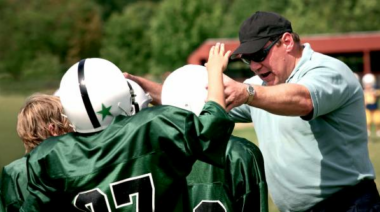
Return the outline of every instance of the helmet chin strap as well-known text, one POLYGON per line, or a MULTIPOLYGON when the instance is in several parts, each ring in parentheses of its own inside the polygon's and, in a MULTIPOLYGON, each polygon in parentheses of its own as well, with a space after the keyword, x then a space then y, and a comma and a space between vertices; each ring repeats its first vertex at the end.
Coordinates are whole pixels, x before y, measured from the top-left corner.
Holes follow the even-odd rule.
POLYGON ((139 112, 140 109, 138 103, 136 101, 136 95, 133 89, 133 88, 129 82, 127 81, 128 86, 130 90, 131 98, 131 102, 135 111, 134 112, 133 114, 137 114, 135 113, 139 112))
POLYGON ((118 102, 118 106, 127 116, 131 116, 137 113, 140 109, 138 103, 136 101, 136 95, 130 83, 127 81, 128 86, 130 90, 131 101, 131 105, 134 107, 131 107, 131 111, 127 111, 122 107, 121 102, 118 102))

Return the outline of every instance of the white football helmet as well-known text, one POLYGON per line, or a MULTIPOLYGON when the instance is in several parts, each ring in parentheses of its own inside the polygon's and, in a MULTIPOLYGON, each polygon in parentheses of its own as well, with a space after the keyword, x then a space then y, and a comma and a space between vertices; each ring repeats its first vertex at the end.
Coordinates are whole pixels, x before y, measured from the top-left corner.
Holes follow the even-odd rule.
POLYGON ((130 90, 120 69, 111 62, 104 59, 96 58, 92 58, 82 60, 70 67, 61 80, 59 91, 60 98, 66 115, 76 131, 83 133, 97 132, 106 128, 112 121, 115 117, 121 114, 130 115, 134 114, 130 90))
POLYGON ((370 85, 374 86, 376 82, 376 80, 375 76, 371 73, 368 73, 364 75, 362 79, 363 86, 364 85, 370 85))
POLYGON ((58 96, 60 96, 60 92, 58 88, 54 93, 53 95, 56 96, 60 97, 58 96))
POLYGON ((170 105, 182 108, 191 111, 197 115, 199 115, 202 110, 205 103, 207 99, 207 95, 208 75, 206 67, 199 65, 186 65, 172 72, 166 79, 163 84, 161 96, 161 100, 163 105, 170 105))
POLYGON ((128 79, 126 79, 126 81, 131 91, 132 99, 132 105, 133 103, 135 113, 139 112, 142 109, 148 107, 149 103, 153 100, 152 99, 149 93, 147 93, 141 88, 142 87, 132 80, 128 79))

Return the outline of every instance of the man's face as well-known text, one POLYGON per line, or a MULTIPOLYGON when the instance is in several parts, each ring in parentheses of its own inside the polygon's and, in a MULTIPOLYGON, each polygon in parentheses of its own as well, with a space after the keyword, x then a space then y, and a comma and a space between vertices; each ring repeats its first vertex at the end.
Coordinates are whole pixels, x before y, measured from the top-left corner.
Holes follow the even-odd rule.
POLYGON ((282 44, 281 39, 278 41, 270 41, 265 45, 263 49, 267 49, 271 47, 268 52, 267 56, 260 62, 256 62, 250 59, 250 69, 264 81, 265 81, 267 85, 275 85, 285 83, 290 74, 293 69, 291 65, 288 61, 288 55, 286 52, 286 47, 282 44), (277 42, 275 44, 271 46, 273 42, 277 42))

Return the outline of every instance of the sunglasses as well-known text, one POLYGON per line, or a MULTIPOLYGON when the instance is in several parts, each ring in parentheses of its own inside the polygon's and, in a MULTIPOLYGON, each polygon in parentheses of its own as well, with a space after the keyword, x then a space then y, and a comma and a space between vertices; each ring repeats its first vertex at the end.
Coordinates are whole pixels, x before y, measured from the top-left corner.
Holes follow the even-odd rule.
POLYGON ((250 65, 251 60, 252 61, 256 62, 260 62, 264 61, 268 54, 270 50, 274 45, 275 44, 280 40, 281 36, 277 38, 267 47, 262 49, 255 53, 251 54, 243 54, 240 59, 246 64, 250 65))

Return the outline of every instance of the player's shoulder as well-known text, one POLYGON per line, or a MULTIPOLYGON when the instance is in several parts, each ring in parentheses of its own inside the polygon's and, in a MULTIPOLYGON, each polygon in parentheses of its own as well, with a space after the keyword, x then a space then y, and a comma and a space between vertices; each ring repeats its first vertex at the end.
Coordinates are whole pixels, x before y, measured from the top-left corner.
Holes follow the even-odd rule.
POLYGON ((3 176, 6 175, 11 175, 9 176, 17 175, 21 172, 25 172, 26 164, 26 158, 24 155, 24 157, 17 159, 13 161, 9 164, 3 167, 3 176))
POLYGON ((229 140, 227 148, 227 150, 229 153, 230 154, 237 155, 261 155, 261 152, 257 145, 250 141, 244 138, 235 136, 232 135, 229 140), (242 153, 243 153, 244 151, 244 154, 239 154, 242 153))
POLYGON ((231 134, 230 140, 229 138, 231 144, 233 144, 237 146, 242 146, 253 147, 257 147, 256 144, 255 144, 251 141, 245 138, 232 135, 231 134))
POLYGON ((192 114, 192 112, 175 106, 169 105, 158 105, 160 106, 151 107, 152 111, 155 111, 157 113, 168 113, 177 112, 181 113, 192 114))
POLYGON ((176 114, 176 116, 181 116, 194 115, 195 117, 195 114, 190 111, 174 106, 168 105, 160 105, 158 106, 157 106, 146 108, 142 110, 134 116, 139 115, 137 116, 141 116, 138 118, 145 116, 146 118, 146 120, 153 119, 159 117, 173 117, 173 114, 176 114))
POLYGON ((73 132, 58 136, 52 136, 48 138, 43 141, 35 148, 29 153, 28 158, 29 161, 34 161, 42 159, 40 158, 45 158, 49 156, 52 152, 56 151, 58 147, 56 146, 66 146, 66 147, 70 145, 70 141, 73 136, 74 132, 73 132))

